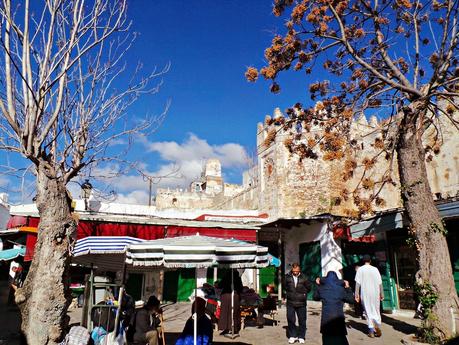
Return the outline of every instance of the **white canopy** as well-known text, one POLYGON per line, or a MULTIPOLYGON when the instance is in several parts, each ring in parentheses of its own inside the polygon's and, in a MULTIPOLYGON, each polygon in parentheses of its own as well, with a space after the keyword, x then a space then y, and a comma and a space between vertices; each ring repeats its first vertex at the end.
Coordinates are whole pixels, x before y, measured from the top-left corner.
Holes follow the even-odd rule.
POLYGON ((90 236, 85 238, 77 240, 72 255, 72 262, 86 266, 90 266, 92 265, 100 269, 110 271, 119 271, 123 269, 125 258, 126 247, 130 244, 143 242, 144 240, 127 236, 90 236))
POLYGON ((129 245, 126 251, 126 264, 136 266, 153 266, 194 268, 199 267, 214 267, 239 268, 258 268, 265 267, 269 265, 267 248, 246 242, 232 239, 225 239, 198 235, 184 236, 146 241, 129 245))

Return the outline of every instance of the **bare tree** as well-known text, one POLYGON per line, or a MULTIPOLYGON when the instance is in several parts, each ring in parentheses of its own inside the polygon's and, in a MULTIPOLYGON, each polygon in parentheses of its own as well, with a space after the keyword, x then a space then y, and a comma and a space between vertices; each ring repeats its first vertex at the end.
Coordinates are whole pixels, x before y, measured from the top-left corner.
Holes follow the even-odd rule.
MULTIPOLYGON (((452 335, 453 326, 452 307, 457 307, 457 297, 453 279, 445 229, 435 204, 427 176, 425 160, 439 151, 442 137, 442 122, 440 117, 449 119, 447 126, 458 128, 459 123, 457 118, 459 89, 458 47, 459 33, 459 2, 452 0, 422 2, 418 0, 297 0, 274 0, 273 14, 282 16, 291 7, 286 23, 286 32, 275 36, 270 47, 265 50, 266 65, 259 71, 253 67, 248 68, 246 76, 249 81, 255 81, 259 74, 272 81, 271 92, 280 92, 280 87, 276 80, 279 73, 291 68, 309 75, 311 99, 322 101, 308 108, 299 103, 287 110, 288 116, 280 125, 292 135, 284 142, 292 153, 306 159, 344 160, 344 180, 352 178, 358 169, 363 173, 355 191, 343 192, 344 199, 349 194, 357 208, 356 217, 371 214, 375 205, 381 206, 384 202, 378 195, 387 184, 395 183, 391 177, 395 170, 400 179, 401 196, 417 251, 419 268, 416 277, 418 294, 424 306, 426 318, 423 331, 425 338, 445 339, 452 335), (374 133, 374 156, 356 160, 361 149, 351 133, 353 118, 365 112, 386 118, 379 133, 374 133), (388 172, 380 174, 381 179, 377 182, 370 172, 380 159, 387 160, 388 172), (433 142, 424 144, 422 138, 427 134, 434 138, 433 142), (328 80, 318 75, 330 75, 328 80), (364 196, 358 190, 365 190, 364 196)), ((272 141, 276 135, 274 131, 266 138, 272 141)))
POLYGON ((142 95, 157 93, 161 81, 152 87, 150 81, 166 72, 167 68, 142 76, 140 64, 122 84, 119 79, 128 68, 123 58, 135 39, 129 32, 130 23, 126 20, 126 0, 67 1, 63 0, 25 1, 19 4, 10 0, 3 0, 0 6, 2 56, 1 60, 0 129, 0 149, 15 152, 33 162, 37 192, 36 203, 41 217, 34 258, 23 287, 15 295, 22 314, 22 328, 29 344, 56 344, 61 338, 67 321, 66 312, 70 301, 68 273, 71 249, 74 243, 76 224, 71 212, 71 201, 66 188, 67 183, 91 166, 119 156, 109 154, 109 143, 121 138, 130 138, 132 134, 152 129, 155 119, 148 117, 129 117, 128 107, 142 95))

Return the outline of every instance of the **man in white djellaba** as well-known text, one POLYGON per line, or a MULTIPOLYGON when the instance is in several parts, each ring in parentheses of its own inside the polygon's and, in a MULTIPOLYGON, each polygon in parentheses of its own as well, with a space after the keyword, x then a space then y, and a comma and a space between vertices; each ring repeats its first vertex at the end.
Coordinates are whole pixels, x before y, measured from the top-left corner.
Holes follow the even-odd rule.
POLYGON ((364 255, 363 259, 364 265, 360 267, 357 271, 355 278, 356 285, 355 290, 355 300, 362 303, 366 316, 369 330, 368 335, 370 337, 379 337, 382 335, 381 326, 380 301, 384 299, 383 289, 381 276, 377 268, 371 265, 371 257, 368 255, 364 255))

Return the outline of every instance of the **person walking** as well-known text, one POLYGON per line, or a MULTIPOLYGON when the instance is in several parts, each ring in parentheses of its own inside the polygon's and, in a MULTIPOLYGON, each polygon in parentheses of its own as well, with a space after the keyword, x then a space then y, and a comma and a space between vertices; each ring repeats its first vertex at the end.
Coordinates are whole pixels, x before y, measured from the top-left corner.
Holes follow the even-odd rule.
POLYGON ((371 257, 368 255, 364 255, 363 259, 364 265, 360 267, 357 271, 355 279, 356 284, 355 291, 355 299, 357 303, 361 302, 366 315, 368 326, 368 337, 379 337, 382 335, 381 326, 380 301, 384 299, 383 289, 381 276, 377 268, 371 265, 371 257))
POLYGON ((325 278, 317 278, 316 282, 317 288, 314 293, 314 299, 322 302, 322 310, 320 331, 322 334, 322 345, 349 345, 346 335, 347 333, 345 322, 345 318, 343 310, 344 303, 354 303, 354 297, 352 291, 346 281, 338 279, 336 272, 330 270, 325 278))
POLYGON ((299 263, 293 263, 291 266, 291 270, 286 276, 285 280, 287 303, 287 311, 288 333, 289 338, 287 343, 292 344, 297 341, 300 343, 305 343, 306 325, 307 295, 311 288, 311 284, 302 272, 299 263), (296 318, 298 318, 299 330, 297 330, 296 322, 296 318))

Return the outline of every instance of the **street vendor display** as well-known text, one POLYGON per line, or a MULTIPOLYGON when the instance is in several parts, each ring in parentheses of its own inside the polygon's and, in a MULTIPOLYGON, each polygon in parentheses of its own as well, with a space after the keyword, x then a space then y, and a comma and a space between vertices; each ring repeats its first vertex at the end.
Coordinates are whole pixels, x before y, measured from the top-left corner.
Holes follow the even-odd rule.
MULTIPOLYGON (((193 236, 185 236, 161 239, 134 244, 128 246, 126 252, 126 264, 134 266, 155 266, 177 268, 198 268, 211 267, 236 268, 255 268, 268 266, 268 248, 244 242, 205 236, 201 236, 198 234, 193 236)), ((194 336, 193 343, 197 345, 197 318, 195 312, 193 317, 194 319, 194 336)), ((234 315, 234 287, 233 287, 231 311, 234 315)), ((233 323, 231 332, 231 336, 235 335, 233 323)))

